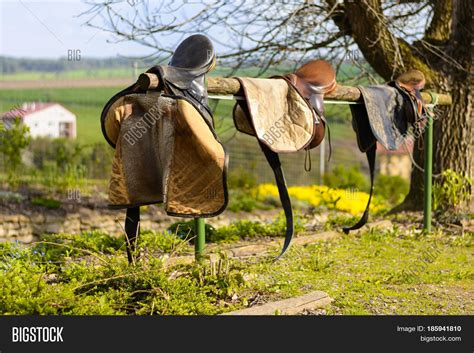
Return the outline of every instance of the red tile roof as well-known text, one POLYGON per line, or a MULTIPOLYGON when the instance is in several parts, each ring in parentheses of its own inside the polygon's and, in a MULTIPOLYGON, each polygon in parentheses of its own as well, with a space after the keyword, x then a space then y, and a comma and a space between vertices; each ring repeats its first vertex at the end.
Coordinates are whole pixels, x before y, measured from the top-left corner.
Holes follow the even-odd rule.
POLYGON ((12 109, 9 111, 5 112, 0 115, 3 118, 23 118, 27 115, 43 110, 55 105, 58 105, 58 103, 53 103, 33 102, 29 102, 27 103, 23 103, 20 107, 12 109))

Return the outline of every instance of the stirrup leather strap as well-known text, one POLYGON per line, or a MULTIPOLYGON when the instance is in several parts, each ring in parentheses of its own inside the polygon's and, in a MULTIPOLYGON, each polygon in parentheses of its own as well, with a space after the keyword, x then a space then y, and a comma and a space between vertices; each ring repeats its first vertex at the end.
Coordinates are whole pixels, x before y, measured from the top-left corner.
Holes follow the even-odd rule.
POLYGON ((370 171, 370 178, 371 182, 370 193, 367 205, 363 215, 359 221, 354 225, 350 227, 344 227, 343 230, 344 233, 348 235, 351 230, 356 230, 360 228, 366 224, 368 220, 370 204, 373 193, 374 187, 375 160, 376 154, 376 143, 374 143, 366 153, 370 171))
POLYGON ((140 228, 139 230, 140 216, 140 209, 138 206, 136 207, 127 208, 126 214, 125 225, 126 241, 126 245, 127 255, 129 263, 133 263, 133 253, 135 250, 135 244, 139 234, 140 228))
POLYGON ((284 245, 280 254, 275 260, 277 260, 284 255, 288 248, 291 242, 293 235, 294 229, 292 208, 291 201, 289 196, 285 179, 281 166, 281 163, 278 154, 270 150, 267 146, 262 143, 259 143, 262 150, 268 162, 272 169, 275 176, 275 179, 279 193, 280 200, 285 213, 286 221, 286 229, 284 245))

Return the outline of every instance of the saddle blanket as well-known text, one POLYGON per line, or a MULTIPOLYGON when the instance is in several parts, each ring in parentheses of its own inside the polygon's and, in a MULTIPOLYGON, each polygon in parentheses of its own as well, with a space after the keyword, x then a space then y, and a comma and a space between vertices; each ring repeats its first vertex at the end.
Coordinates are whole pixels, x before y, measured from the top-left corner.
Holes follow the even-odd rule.
POLYGON ((234 106, 233 117, 236 128, 241 132, 255 136, 271 150, 277 153, 287 153, 299 151, 309 145, 314 135, 314 129, 315 113, 309 104, 292 85, 285 80, 278 78, 272 79, 246 78, 238 77, 245 97, 245 102, 239 102, 234 106))
POLYGON ((350 105, 353 119, 353 127, 356 132, 359 147, 362 152, 366 152, 377 140, 388 150, 397 150, 405 137, 409 128, 409 122, 407 117, 414 114, 411 110, 411 106, 407 103, 406 98, 396 88, 386 85, 375 85, 366 87, 357 87, 361 92, 364 103, 363 105, 350 105))

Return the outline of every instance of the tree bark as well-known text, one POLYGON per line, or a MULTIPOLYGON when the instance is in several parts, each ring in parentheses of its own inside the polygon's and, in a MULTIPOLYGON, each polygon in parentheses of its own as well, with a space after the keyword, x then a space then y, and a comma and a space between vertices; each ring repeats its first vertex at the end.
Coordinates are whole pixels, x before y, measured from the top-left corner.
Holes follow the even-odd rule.
MULTIPOLYGON (((453 5, 453 11, 451 33, 450 39, 446 51, 448 55, 455 59, 459 66, 443 65, 442 71, 449 80, 449 87, 453 103, 442 118, 438 125, 435 155, 436 169, 441 170, 451 169, 468 177, 472 180, 474 176, 474 166, 473 159, 474 155, 473 146, 474 122, 474 7, 474 1, 454 0, 453 5)), ((471 199, 470 206, 473 207, 473 193, 472 187, 470 191, 471 199)))

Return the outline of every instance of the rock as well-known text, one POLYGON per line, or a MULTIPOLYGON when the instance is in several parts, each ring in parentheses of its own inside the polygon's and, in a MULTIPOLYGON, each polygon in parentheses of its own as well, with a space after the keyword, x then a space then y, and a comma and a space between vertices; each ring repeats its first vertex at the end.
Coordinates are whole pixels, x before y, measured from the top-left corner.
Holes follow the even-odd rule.
POLYGON ((62 224, 56 223, 52 223, 47 225, 46 226, 43 231, 45 233, 62 233, 63 231, 62 224))
POLYGON ((223 315, 266 315, 274 315, 278 314, 283 315, 294 315, 302 312, 306 310, 312 310, 323 307, 330 304, 332 300, 327 293, 320 291, 315 291, 304 295, 292 298, 274 302, 272 302, 236 311, 225 313, 223 315))
POLYGON ((315 234, 295 237, 292 242, 293 244, 302 245, 308 245, 315 242, 319 241, 323 241, 339 237, 340 233, 333 231, 326 231, 328 232, 319 233, 315 234))
POLYGON ((34 213, 36 214, 33 214, 29 217, 30 221, 34 224, 43 224, 45 222, 45 218, 43 214, 39 213, 34 213))
POLYGON ((243 257, 259 255, 262 256, 266 254, 272 247, 272 244, 253 244, 255 245, 250 245, 234 248, 230 250, 232 253, 233 257, 243 257))

